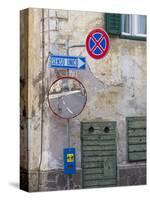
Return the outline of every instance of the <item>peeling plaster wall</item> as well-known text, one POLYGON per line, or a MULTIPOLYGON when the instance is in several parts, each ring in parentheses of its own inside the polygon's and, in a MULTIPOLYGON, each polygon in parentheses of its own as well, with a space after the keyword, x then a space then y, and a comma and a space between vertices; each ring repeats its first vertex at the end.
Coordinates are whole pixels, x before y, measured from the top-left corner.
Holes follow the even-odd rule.
MULTIPOLYGON (((86 37, 89 31, 98 27, 104 28, 104 14, 96 12, 65 11, 63 10, 49 10, 45 9, 44 14, 44 30, 42 30, 42 20, 41 9, 31 9, 30 35, 34 34, 31 39, 29 49, 33 49, 30 55, 31 62, 36 64, 30 65, 29 80, 29 107, 31 118, 29 124, 29 141, 30 169, 34 170, 38 168, 40 159, 41 125, 43 122, 43 138, 42 157, 41 170, 58 169, 63 169, 63 148, 67 147, 67 125, 66 120, 61 119, 54 115, 49 109, 47 99, 47 92, 50 85, 57 77, 59 71, 52 69, 48 69, 47 64, 47 59, 49 52, 59 55, 67 55, 67 45, 85 44, 86 37), (44 61, 43 88, 41 84, 42 76, 42 31, 44 34, 44 61), (43 121, 41 122, 41 107, 42 101, 40 101, 42 87, 44 91, 43 116, 43 121), (37 46, 34 48, 34 43, 37 46)), ((69 71, 70 75, 77 77, 84 85, 87 91, 88 100, 85 109, 78 117, 70 120, 70 130, 71 146, 77 148, 77 168, 81 168, 80 139, 80 121, 107 120, 117 121, 117 155, 118 163, 122 164, 127 162, 126 135, 126 125, 125 118, 128 116, 142 116, 146 115, 146 42, 118 38, 110 36, 111 44, 110 50, 106 57, 100 60, 95 60, 91 58, 83 47, 70 49, 69 54, 75 56, 84 56, 87 60, 87 69, 84 71, 69 71)))

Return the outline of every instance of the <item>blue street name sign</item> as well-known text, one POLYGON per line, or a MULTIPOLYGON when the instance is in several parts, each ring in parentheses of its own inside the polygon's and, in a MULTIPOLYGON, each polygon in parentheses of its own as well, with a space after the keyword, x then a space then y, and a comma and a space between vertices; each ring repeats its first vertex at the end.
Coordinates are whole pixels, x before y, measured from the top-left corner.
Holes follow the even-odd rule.
POLYGON ((48 67, 51 68, 66 69, 74 69, 78 70, 85 69, 86 61, 85 57, 81 57, 69 56, 61 56, 51 55, 53 56, 49 56, 49 62, 48 67))

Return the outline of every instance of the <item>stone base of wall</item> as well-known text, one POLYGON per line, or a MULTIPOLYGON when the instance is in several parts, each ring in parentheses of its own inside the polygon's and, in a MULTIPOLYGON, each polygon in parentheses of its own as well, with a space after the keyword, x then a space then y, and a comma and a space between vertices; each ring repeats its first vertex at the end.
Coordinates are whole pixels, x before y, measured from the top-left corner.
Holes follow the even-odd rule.
POLYGON ((70 175, 69 178, 69 182, 67 179, 68 176, 64 174, 62 169, 45 171, 40 171, 40 173, 37 171, 29 171, 22 169, 20 171, 20 189, 30 192, 45 191, 65 190, 72 189, 80 189, 81 187, 81 170, 77 170, 77 173, 74 175, 70 175))
POLYGON ((34 192, 38 191, 38 171, 31 171, 24 169, 21 168, 20 171, 20 189, 30 192, 34 192))
POLYGON ((138 185, 142 185, 146 184, 146 163, 140 164, 134 163, 136 164, 131 163, 133 164, 122 165, 118 167, 118 185, 123 186, 138 185))
MULTIPOLYGON (((70 189, 78 189, 82 188, 82 181, 81 183, 82 177, 82 170, 77 170, 77 173, 74 175, 70 175, 69 180, 69 184, 67 178, 68 176, 64 174, 62 169, 53 170, 43 171, 38 172, 38 170, 30 171, 22 169, 20 169, 20 189, 30 192, 45 191, 67 190, 70 189)), ((131 164, 119 165, 118 168, 118 186, 142 185, 146 184, 146 165, 145 163, 141 164, 133 163, 131 164)))

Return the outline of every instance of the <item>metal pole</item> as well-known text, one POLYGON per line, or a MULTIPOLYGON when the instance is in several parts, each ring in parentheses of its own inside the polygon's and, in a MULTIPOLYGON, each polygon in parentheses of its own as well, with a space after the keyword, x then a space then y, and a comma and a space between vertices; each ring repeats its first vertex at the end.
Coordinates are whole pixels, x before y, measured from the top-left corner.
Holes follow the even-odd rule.
MULTIPOLYGON (((69 119, 67 119, 67 131, 68 145, 68 149, 70 146, 70 139, 69 126, 69 119)), ((70 189, 70 176, 68 173, 67 178, 67 188, 70 189)), ((69 54, 69 50, 68 45, 69 41, 67 39, 66 45, 66 49, 67 47, 66 51, 67 57, 69 54)), ((69 75, 69 71, 67 68, 67 77, 69 75)))
MULTIPOLYGON (((68 144, 68 149, 70 146, 70 140, 69 127, 69 119, 67 119, 67 130, 68 144)), ((67 188, 70 189, 70 175, 67 175, 67 188)))
MULTIPOLYGON (((72 48, 85 47, 85 44, 81 44, 69 46, 69 41, 68 39, 66 43, 67 49, 66 48, 67 56, 69 56, 69 50, 72 48)), ((71 120, 67 119, 67 129, 68 143, 68 149, 70 146, 70 141, 69 126, 69 121, 71 120)), ((69 190, 70 188, 70 181, 71 175, 70 173, 67 177, 67 184, 69 190)), ((67 69, 67 76, 69 76, 69 69, 67 69)))
POLYGON ((69 127, 69 119, 67 119, 67 131, 68 143, 68 149, 70 146, 70 140, 69 127))
MULTIPOLYGON (((67 40, 66 43, 66 49, 67 47, 66 52, 67 56, 69 56, 69 40, 67 40)), ((67 69, 67 76, 69 76, 69 69, 67 69)))
POLYGON ((77 45, 68 46, 67 49, 67 55, 69 55, 69 50, 72 48, 85 47, 85 44, 79 44, 77 45))
MULTIPOLYGON (((70 140, 69 127, 69 119, 67 119, 67 130, 68 144, 68 149, 70 146, 70 140)), ((69 47, 68 43, 69 45, 69 40, 67 40, 66 45, 66 53, 68 57, 69 55, 69 47)), ((67 70, 67 77, 69 74, 69 70, 67 70)))
MULTIPOLYGON (((85 47, 85 45, 75 45, 69 46, 69 44, 68 46, 69 42, 67 39, 66 46, 67 47, 66 52, 67 56, 69 56, 69 52, 70 48, 85 47)), ((70 148, 70 137, 69 128, 69 124, 70 120, 68 118, 67 120, 67 130, 68 144, 68 148, 70 148)), ((70 189, 70 182, 71 174, 68 174, 67 179, 67 188, 70 189)), ((67 69, 67 77, 69 74, 69 69, 67 69)))

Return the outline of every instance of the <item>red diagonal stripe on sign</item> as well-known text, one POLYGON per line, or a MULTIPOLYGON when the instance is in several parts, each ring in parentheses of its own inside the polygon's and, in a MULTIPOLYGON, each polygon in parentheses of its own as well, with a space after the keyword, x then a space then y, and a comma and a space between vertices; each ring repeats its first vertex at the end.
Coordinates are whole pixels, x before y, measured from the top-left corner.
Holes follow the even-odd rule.
POLYGON ((104 51, 102 47, 101 48, 100 43, 104 37, 103 35, 98 41, 92 36, 90 37, 94 40, 95 44, 93 48, 91 50, 92 53, 98 46, 102 52, 104 51))

